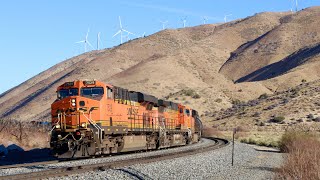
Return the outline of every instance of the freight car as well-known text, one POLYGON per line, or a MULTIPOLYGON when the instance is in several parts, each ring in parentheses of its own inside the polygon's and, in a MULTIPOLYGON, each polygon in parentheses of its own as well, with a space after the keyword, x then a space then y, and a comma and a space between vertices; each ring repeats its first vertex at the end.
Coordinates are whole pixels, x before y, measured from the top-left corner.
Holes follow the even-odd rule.
POLYGON ((98 81, 78 81, 67 82, 57 88, 57 99, 51 104, 52 125, 50 146, 56 156, 60 158, 67 158, 86 157, 98 155, 132 151, 158 149, 176 146, 180 146, 198 142, 201 136, 202 124, 196 111, 184 105, 156 98, 156 97, 139 92, 135 92, 98 81))

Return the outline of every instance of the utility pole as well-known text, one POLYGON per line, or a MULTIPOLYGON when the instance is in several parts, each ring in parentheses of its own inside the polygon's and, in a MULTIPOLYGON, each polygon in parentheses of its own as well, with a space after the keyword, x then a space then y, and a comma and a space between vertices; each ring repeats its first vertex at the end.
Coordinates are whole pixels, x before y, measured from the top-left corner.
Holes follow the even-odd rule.
POLYGON ((236 128, 233 129, 232 143, 232 167, 234 164, 234 137, 236 133, 236 128))

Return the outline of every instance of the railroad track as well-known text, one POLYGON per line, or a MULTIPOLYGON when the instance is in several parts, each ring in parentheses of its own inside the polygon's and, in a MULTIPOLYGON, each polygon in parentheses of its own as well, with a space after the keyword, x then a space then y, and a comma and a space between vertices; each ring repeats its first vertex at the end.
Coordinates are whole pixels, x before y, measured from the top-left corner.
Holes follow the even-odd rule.
MULTIPOLYGON (((209 139, 215 142, 211 145, 194 149, 185 150, 178 153, 176 152, 172 152, 165 154, 154 155, 135 158, 132 159, 120 160, 109 162, 105 162, 101 163, 76 166, 62 167, 34 172, 4 176, 0 176, 0 180, 5 179, 10 179, 14 180, 19 179, 39 179, 44 178, 64 176, 81 173, 89 171, 94 171, 98 170, 100 171, 134 165, 135 164, 143 164, 170 159, 201 153, 211 151, 228 145, 230 143, 227 140, 218 138, 212 138, 208 138, 209 139)), ((21 166, 24 167, 26 166, 21 166)))

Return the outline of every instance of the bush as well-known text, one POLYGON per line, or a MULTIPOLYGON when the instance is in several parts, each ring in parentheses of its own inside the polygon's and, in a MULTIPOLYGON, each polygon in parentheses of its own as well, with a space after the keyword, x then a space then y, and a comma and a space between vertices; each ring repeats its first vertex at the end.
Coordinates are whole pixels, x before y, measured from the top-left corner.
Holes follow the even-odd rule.
POLYGON ((260 146, 269 146, 269 144, 267 142, 263 141, 257 141, 256 144, 260 146))
POLYGON ((238 105, 242 103, 239 99, 233 99, 232 102, 233 105, 238 105))
POLYGON ((268 97, 269 96, 265 93, 263 94, 261 94, 258 99, 267 99, 268 97))
POLYGON ((260 122, 259 125, 260 126, 265 126, 265 123, 264 122, 260 122))
POLYGON ((196 93, 196 95, 195 93, 192 97, 195 99, 199 99, 201 96, 200 95, 196 93))
POLYGON ((316 117, 314 120, 314 122, 320 122, 320 117, 316 117))
POLYGON ((255 139, 249 138, 247 143, 250 144, 256 144, 256 141, 254 140, 255 139))
POLYGON ((247 139, 241 139, 240 142, 243 143, 248 143, 247 139))
POLYGON ((281 116, 276 116, 278 117, 274 117, 271 121, 277 123, 282 123, 285 119, 285 117, 281 116))
POLYGON ((187 96, 193 96, 195 93, 195 91, 191 89, 185 89, 187 90, 182 90, 182 94, 183 94, 187 96))
POLYGON ((223 99, 219 98, 215 100, 215 102, 220 103, 223 101, 221 100, 223 99))
POLYGON ((50 129, 50 125, 41 124, 38 122, 23 122, 15 120, 9 119, 11 120, 0 121, 0 144, 14 143, 15 144, 25 149, 34 148, 40 148, 47 147, 48 145, 47 141, 48 135, 48 133, 50 129))
POLYGON ((277 172, 275 178, 276 179, 320 179, 320 173, 319 175, 320 167, 320 143, 318 139, 313 135, 309 133, 292 131, 293 132, 287 132, 283 135, 280 143, 280 147, 283 152, 287 152, 289 153, 284 162, 277 172))
POLYGON ((222 137, 222 136, 221 132, 218 132, 220 131, 215 128, 211 127, 204 126, 206 127, 203 128, 202 135, 204 137, 222 137))
POLYGON ((275 141, 271 141, 273 142, 270 142, 268 146, 271 147, 279 147, 279 143, 275 141))
POLYGON ((307 116, 308 119, 313 119, 314 117, 314 115, 312 114, 310 114, 308 115, 307 116))

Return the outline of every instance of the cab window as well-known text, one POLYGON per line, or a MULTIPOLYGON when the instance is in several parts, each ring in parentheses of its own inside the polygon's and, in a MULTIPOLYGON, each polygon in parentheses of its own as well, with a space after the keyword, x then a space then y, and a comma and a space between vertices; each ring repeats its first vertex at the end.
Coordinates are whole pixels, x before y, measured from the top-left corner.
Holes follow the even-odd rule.
POLYGON ((190 116, 190 110, 189 109, 185 109, 185 114, 188 116, 190 116))
POLYGON ((104 91, 102 87, 84 87, 86 88, 81 88, 81 96, 91 96, 89 97, 98 96, 102 96, 104 93, 104 91))
POLYGON ((58 91, 57 92, 57 97, 58 99, 62 99, 70 96, 77 96, 79 95, 78 90, 77 88, 72 88, 68 89, 62 89, 58 91))

